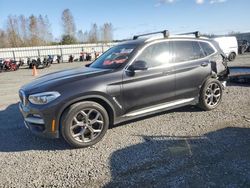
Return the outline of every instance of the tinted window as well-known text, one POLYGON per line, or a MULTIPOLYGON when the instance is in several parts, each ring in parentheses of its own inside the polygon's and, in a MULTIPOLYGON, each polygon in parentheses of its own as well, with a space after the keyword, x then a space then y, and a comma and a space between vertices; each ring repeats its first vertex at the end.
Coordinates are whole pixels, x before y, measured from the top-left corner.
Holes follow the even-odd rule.
POLYGON ((215 51, 214 50, 208 43, 204 42, 200 42, 200 44, 203 50, 205 55, 208 56, 214 53, 215 51))
POLYGON ((119 45, 112 48, 99 57, 97 60, 93 62, 90 67, 96 68, 107 69, 114 69, 118 68, 122 65, 125 64, 136 47, 136 45, 134 44, 127 44, 123 45, 119 45))
POLYGON ((137 61, 145 61, 147 65, 149 68, 152 67, 160 66, 168 63, 171 61, 171 57, 170 53, 169 44, 168 42, 164 42, 160 43, 154 44, 150 46, 145 49, 144 50, 139 56, 136 60, 137 61))
POLYGON ((203 58, 204 56, 204 54, 198 42, 192 41, 175 41, 173 42, 174 48, 175 58, 175 62, 181 62, 193 60, 203 58))

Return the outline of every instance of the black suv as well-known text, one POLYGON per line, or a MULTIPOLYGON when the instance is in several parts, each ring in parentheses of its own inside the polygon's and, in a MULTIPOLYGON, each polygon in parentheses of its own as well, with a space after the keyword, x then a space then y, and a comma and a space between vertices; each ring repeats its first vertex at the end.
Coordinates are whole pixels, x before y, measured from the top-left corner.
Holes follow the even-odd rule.
POLYGON ((110 125, 116 124, 123 121, 147 115, 161 111, 176 108, 187 105, 198 105, 205 110, 211 110, 215 108, 220 104, 222 97, 222 92, 224 87, 223 82, 227 79, 228 71, 226 57, 216 43, 206 38, 200 37, 198 32, 170 36, 167 30, 150 34, 163 33, 163 37, 158 36, 151 38, 138 38, 147 34, 135 36, 133 40, 122 43, 110 49, 91 64, 85 67, 57 72, 43 76, 28 84, 22 87, 19 92, 20 98, 20 109, 23 115, 26 127, 36 134, 48 137, 57 138, 62 135, 67 142, 75 147, 84 147, 92 145, 100 141, 105 134, 110 125), (186 34, 194 34, 195 36, 188 35, 186 34))

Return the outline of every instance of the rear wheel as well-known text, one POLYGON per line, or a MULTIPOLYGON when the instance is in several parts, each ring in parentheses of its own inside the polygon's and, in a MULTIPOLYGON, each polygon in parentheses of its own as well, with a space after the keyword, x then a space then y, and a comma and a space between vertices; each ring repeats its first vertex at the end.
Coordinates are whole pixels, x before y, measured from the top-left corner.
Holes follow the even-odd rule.
POLYGON ((207 111, 215 109, 221 102, 222 98, 222 86, 220 82, 218 80, 210 78, 206 81, 201 90, 199 101, 199 105, 202 109, 207 111))
POLYGON ((89 101, 85 101, 87 102, 82 102, 72 105, 67 112, 63 115, 62 120, 62 126, 61 131, 64 138, 68 143, 74 147, 80 148, 83 147, 87 147, 95 144, 101 140, 105 134, 108 128, 109 124, 109 117, 107 112, 102 106, 97 103, 89 101))

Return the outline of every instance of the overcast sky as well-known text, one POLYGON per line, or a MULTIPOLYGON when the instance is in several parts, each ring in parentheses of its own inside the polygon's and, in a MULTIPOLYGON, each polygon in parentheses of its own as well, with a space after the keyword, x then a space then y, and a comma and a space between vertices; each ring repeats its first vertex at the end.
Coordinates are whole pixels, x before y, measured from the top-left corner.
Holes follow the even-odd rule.
POLYGON ((5 27, 7 15, 18 15, 22 14, 26 16, 43 14, 48 16, 52 26, 52 31, 55 37, 59 38, 62 33, 61 18, 61 14, 64 9, 69 8, 74 16, 76 24, 78 30, 82 29, 84 31, 89 29, 92 23, 97 23, 99 26, 105 22, 111 22, 115 28, 114 39, 121 39, 128 38, 135 34, 156 31, 165 29, 169 29, 173 33, 185 32, 198 30, 204 33, 224 34, 233 31, 250 31, 250 19, 249 21, 250 0, 0 0, 0 28, 5 27))

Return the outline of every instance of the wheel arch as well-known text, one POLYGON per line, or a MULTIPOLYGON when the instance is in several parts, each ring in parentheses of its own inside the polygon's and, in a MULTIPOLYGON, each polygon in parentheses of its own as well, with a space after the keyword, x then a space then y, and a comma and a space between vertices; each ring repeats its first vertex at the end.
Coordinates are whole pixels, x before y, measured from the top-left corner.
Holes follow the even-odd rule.
POLYGON ((61 131, 61 127, 62 123, 61 123, 63 115, 66 113, 70 106, 71 106, 79 102, 90 101, 95 102, 99 104, 104 107, 107 112, 109 116, 109 121, 110 125, 108 126, 112 126, 113 125, 116 112, 115 109, 112 104, 109 100, 102 96, 94 95, 87 95, 89 96, 80 97, 70 101, 63 106, 63 107, 58 114, 57 119, 57 127, 59 132, 61 131))
POLYGON ((199 91, 198 96, 199 94, 198 98, 199 98, 202 90, 202 88, 207 81, 207 80, 212 79, 210 78, 216 79, 217 75, 212 69, 211 74, 208 75, 202 82, 199 88, 199 91))

